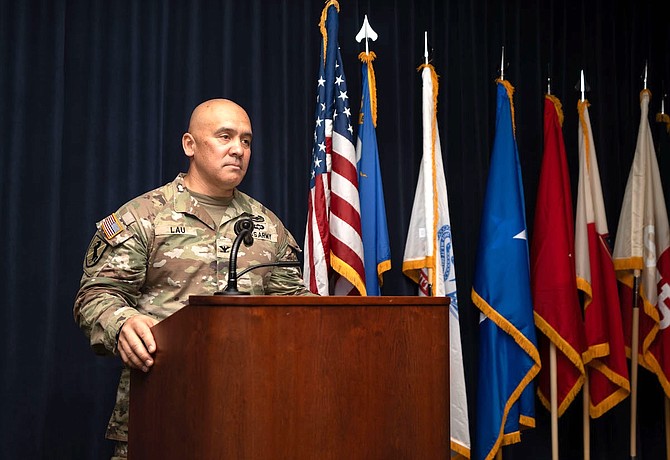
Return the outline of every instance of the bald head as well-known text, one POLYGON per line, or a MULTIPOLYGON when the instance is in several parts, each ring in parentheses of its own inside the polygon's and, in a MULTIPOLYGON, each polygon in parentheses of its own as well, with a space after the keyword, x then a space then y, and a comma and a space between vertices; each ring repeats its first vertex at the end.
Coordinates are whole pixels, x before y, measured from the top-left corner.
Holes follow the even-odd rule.
POLYGON ((250 126, 250 120, 245 110, 236 103, 230 100, 221 98, 207 100, 199 104, 193 111, 189 123, 188 132, 192 133, 202 129, 204 125, 210 123, 218 117, 220 113, 231 113, 232 116, 246 118, 250 126))
POLYGON ((190 119, 188 131, 182 136, 182 145, 185 153, 190 159, 189 169, 185 179, 186 186, 192 191, 216 197, 223 197, 232 195, 234 189, 241 181, 246 173, 251 153, 252 132, 249 116, 243 108, 234 102, 226 99, 212 99, 199 104, 193 111, 190 119))

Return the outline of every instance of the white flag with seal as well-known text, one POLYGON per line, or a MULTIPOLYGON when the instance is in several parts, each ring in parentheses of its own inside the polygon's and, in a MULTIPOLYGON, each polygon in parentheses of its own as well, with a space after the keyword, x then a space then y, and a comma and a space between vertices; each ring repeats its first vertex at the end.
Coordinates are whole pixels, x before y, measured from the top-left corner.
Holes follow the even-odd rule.
POLYGON ((470 437, 459 320, 455 270, 447 191, 436 114, 437 92, 437 76, 433 67, 429 64, 421 66, 423 86, 422 91, 423 153, 403 260, 403 273, 419 285, 419 295, 450 296, 450 426, 452 458, 459 455, 470 459, 470 437))

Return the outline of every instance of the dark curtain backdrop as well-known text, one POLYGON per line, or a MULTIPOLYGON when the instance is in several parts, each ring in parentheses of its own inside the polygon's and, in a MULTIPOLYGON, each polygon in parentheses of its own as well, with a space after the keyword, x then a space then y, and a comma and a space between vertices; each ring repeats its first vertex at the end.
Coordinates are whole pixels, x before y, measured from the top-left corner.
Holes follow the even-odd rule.
MULTIPOLYGON (((207 98, 227 96, 248 109, 254 127, 253 164, 241 188, 265 203, 281 217, 299 241, 303 241, 320 38, 318 26, 322 0, 170 1, 146 0, 0 0, 0 143, 2 180, 0 186, 2 259, 0 325, 0 459, 100 459, 109 457, 111 444, 102 438, 112 405, 120 361, 95 356, 72 319, 72 305, 80 278, 84 254, 96 222, 133 197, 169 181, 187 166, 179 141, 193 107, 207 98)), ((542 103, 549 73, 552 78, 552 92, 562 100, 565 115, 564 130, 575 199, 577 178, 577 82, 582 68, 592 91, 587 92, 610 231, 613 235, 636 142, 643 68, 648 63, 653 115, 660 110, 661 87, 670 81, 668 14, 661 1, 546 0, 538 3, 518 0, 367 0, 341 0, 339 43, 344 59, 352 110, 359 110, 360 70, 357 54, 365 47, 354 40, 366 13, 380 38, 369 46, 375 52, 379 107, 377 131, 392 253, 392 270, 385 276, 384 295, 414 295, 415 289, 400 271, 421 154, 419 65, 423 62, 423 33, 428 31, 431 60, 440 76, 438 114, 449 193, 457 269, 464 356, 472 430, 475 416, 477 371, 478 311, 470 301, 471 281, 495 118, 495 84, 503 45, 507 63, 504 76, 515 86, 516 124, 531 239, 537 181, 542 153, 542 103)), ((664 454, 662 394, 654 377, 640 369, 639 459, 660 459, 664 454)), ((628 458, 630 399, 591 423, 592 459, 628 458)), ((547 411, 537 402, 537 428, 522 433, 522 443, 504 449, 504 459, 550 459, 550 423, 547 411)), ((559 422, 561 459, 582 459, 581 401, 579 397, 559 422)))

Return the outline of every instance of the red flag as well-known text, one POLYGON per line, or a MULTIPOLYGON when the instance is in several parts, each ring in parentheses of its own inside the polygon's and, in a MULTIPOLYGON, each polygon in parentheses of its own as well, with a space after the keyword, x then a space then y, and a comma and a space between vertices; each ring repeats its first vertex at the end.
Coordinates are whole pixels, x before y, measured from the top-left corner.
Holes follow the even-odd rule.
MULTIPOLYGON (((531 243, 531 288, 533 297, 535 325, 543 333, 538 338, 542 363, 548 363, 550 342, 556 346, 558 416, 562 415, 583 386, 585 371, 581 356, 585 348, 583 321, 578 295, 575 270, 573 212, 569 174, 562 131, 563 114, 560 101, 554 96, 546 95, 544 106, 544 152, 538 188, 533 237, 531 243)), ((543 404, 550 410, 550 377, 549 366, 542 366, 538 379, 538 396, 543 404)))
POLYGON ((584 322, 587 351, 583 354, 584 363, 589 365, 590 415, 595 418, 602 415, 629 395, 630 389, 616 277, 608 240, 609 235, 595 149, 588 110, 588 100, 578 102, 579 121, 579 178, 575 233, 577 286, 584 294, 584 322))
POLYGON ((666 207, 658 164, 648 118, 648 110, 651 93, 646 89, 641 92, 641 117, 635 154, 627 184, 618 227, 614 256, 614 262, 619 280, 627 350, 629 357, 631 353, 632 327, 632 291, 634 270, 640 275, 638 305, 640 309, 638 358, 641 365, 657 374, 666 395, 670 396, 670 308, 670 232, 666 207))

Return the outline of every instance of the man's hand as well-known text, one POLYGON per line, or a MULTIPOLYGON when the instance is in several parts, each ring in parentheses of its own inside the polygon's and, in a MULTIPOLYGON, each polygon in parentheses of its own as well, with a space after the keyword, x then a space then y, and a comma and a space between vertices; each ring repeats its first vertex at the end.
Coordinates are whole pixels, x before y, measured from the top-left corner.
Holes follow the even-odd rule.
POLYGON ((150 328, 159 321, 145 315, 137 315, 129 318, 123 325, 120 332, 117 347, 124 364, 132 368, 139 369, 147 373, 154 362, 152 355, 156 350, 156 346, 153 335, 150 328))

